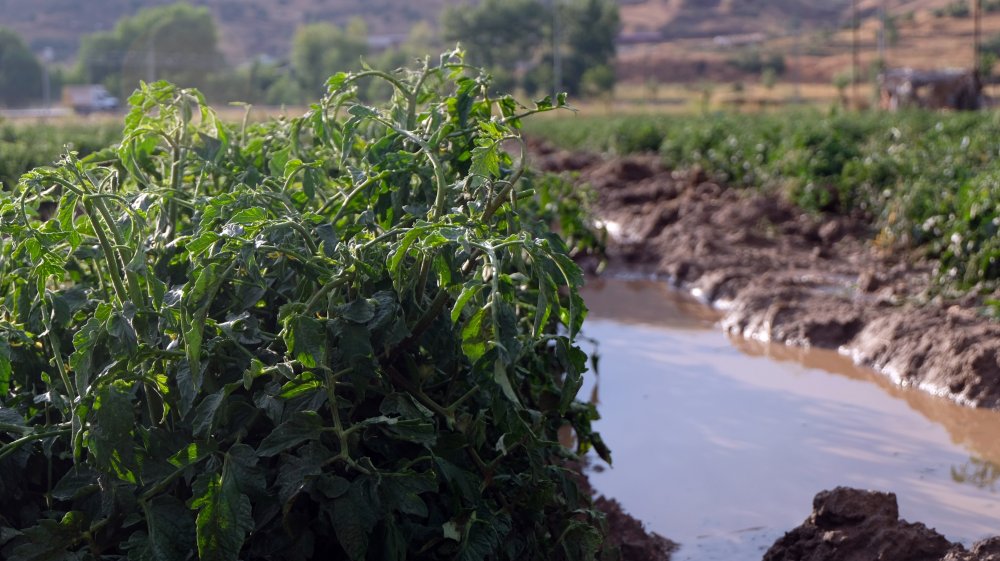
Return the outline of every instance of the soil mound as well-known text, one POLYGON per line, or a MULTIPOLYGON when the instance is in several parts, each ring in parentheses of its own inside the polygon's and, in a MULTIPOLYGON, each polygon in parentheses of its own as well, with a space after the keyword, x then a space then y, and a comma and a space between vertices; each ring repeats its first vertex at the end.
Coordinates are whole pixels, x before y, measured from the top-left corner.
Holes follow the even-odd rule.
POLYGON ((778 195, 732 188, 712 182, 698 169, 681 172, 664 168, 654 154, 610 159, 543 148, 536 151, 537 167, 551 171, 571 170, 598 192, 597 211, 610 236, 608 270, 659 275, 725 312, 721 325, 732 333, 759 340, 836 349, 884 373, 901 385, 916 387, 972 406, 1000 408, 1000 326, 976 314, 973 298, 951 301, 930 297, 929 288, 935 264, 913 253, 880 250, 873 242, 874 234, 863 216, 808 215, 778 195))
POLYGON ((814 499, 812 512, 802 525, 785 534, 765 554, 763 561, 950 561, 1000 561, 1000 538, 992 538, 978 542, 968 552, 962 545, 950 542, 943 536, 921 523, 911 523, 899 519, 895 494, 839 487, 829 491, 820 492, 814 499))

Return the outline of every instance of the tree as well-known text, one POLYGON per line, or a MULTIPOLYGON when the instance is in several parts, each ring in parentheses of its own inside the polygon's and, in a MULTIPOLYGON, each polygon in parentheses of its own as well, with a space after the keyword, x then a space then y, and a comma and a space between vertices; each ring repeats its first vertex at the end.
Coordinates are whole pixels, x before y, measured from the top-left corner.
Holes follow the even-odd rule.
MULTIPOLYGON (((410 29, 405 41, 398 45, 390 47, 378 54, 371 62, 372 66, 381 70, 389 71, 413 65, 416 61, 422 60, 433 53, 440 53, 442 49, 435 31, 427 21, 421 20, 414 24, 410 29)), ((393 87, 383 80, 369 80, 362 93, 368 100, 388 100, 393 92, 393 87)))
POLYGON ((573 0, 560 6, 564 12, 561 19, 562 24, 560 32, 564 47, 562 86, 565 90, 574 94, 582 93, 597 84, 601 90, 593 93, 603 94, 612 90, 614 85, 614 73, 612 65, 615 57, 615 41, 619 28, 619 17, 617 4, 609 0, 573 0), (591 71, 591 78, 596 74, 603 79, 596 81, 586 79, 588 71, 601 67, 605 69, 591 71))
POLYGON ((546 27, 551 19, 549 10, 537 0, 486 0, 474 6, 463 5, 446 8, 442 17, 442 27, 445 41, 460 42, 467 51, 467 60, 472 64, 485 67, 491 72, 501 68, 511 73, 519 63, 528 63, 534 58, 545 36, 546 27))
POLYGON ((777 82, 777 73, 773 67, 767 67, 762 70, 761 75, 761 83, 768 91, 773 90, 777 82))
POLYGON ((222 67, 223 60, 218 48, 218 35, 215 23, 208 8, 179 3, 140 10, 135 16, 120 19, 113 31, 96 33, 82 39, 77 68, 77 80, 89 83, 103 83, 112 91, 127 95, 142 80, 149 82, 164 79, 180 85, 204 87, 212 81, 213 74, 222 67))
POLYGON ((442 27, 447 41, 458 41, 467 49, 469 62, 488 69, 494 76, 497 89, 509 89, 519 85, 530 91, 549 91, 553 82, 553 46, 557 44, 561 61, 560 87, 572 94, 582 93, 585 89, 584 76, 591 68, 608 67, 591 72, 591 79, 586 87, 600 86, 600 94, 609 91, 608 75, 613 76, 612 65, 615 53, 614 41, 619 25, 617 4, 611 0, 548 0, 544 4, 537 0, 485 0, 475 6, 452 7, 443 12, 442 27))
POLYGON ((12 106, 24 105, 32 100, 41 97, 42 87, 42 68, 39 62, 20 36, 7 28, 0 28, 0 104, 12 106))
POLYGON ((341 71, 355 70, 360 67, 362 57, 367 54, 367 27, 362 19, 353 19, 345 29, 329 23, 315 23, 302 26, 297 29, 292 40, 291 64, 296 78, 305 94, 311 97, 317 97, 323 93, 328 76, 341 71))

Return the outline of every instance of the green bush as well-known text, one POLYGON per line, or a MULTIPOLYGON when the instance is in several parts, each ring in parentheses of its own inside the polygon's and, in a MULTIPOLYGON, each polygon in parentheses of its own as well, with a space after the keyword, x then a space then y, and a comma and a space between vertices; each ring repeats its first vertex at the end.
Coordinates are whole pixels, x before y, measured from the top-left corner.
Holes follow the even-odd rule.
POLYGON ((583 279, 561 239, 549 231, 521 181, 524 158, 511 158, 502 147, 516 144, 522 116, 555 107, 548 99, 528 110, 507 97, 489 98, 490 84, 452 53, 416 72, 333 76, 324 99, 302 117, 233 128, 219 121, 199 93, 162 82, 144 86, 132 96, 121 144, 89 159, 68 154, 55 166, 24 175, 15 190, 0 197, 0 403, 0 552, 5 559, 147 560, 480 559, 604 559, 615 553, 603 544, 602 522, 566 464, 577 455, 558 443, 559 431, 573 429, 579 450, 609 454, 590 424, 597 416, 593 406, 575 401, 588 358, 573 342, 587 311, 577 291, 583 279), (358 103, 355 82, 367 76, 387 80, 396 91, 392 104, 379 108, 358 103))

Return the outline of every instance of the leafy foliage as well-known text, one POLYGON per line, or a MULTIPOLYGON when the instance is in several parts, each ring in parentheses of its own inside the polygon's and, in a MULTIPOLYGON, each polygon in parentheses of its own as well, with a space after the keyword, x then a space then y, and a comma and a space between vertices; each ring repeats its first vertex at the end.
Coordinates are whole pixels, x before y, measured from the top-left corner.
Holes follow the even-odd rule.
POLYGON ((503 147, 518 144, 522 116, 562 105, 545 99, 529 110, 508 97, 489 98, 489 80, 469 69, 455 52, 414 72, 339 74, 329 79, 327 95, 303 117, 233 128, 219 121, 198 92, 158 81, 134 93, 121 144, 83 159, 69 153, 55 166, 25 173, 14 191, 0 194, 0 467, 0 554, 10 560, 354 559, 604 559, 615 553, 602 544, 602 519, 580 493, 565 460, 576 455, 557 443, 558 430, 573 428, 581 452, 594 448, 607 459, 608 451, 590 425, 596 410, 576 400, 587 357, 573 342, 587 312, 576 290, 583 279, 561 239, 547 229, 522 180, 524 158, 512 158, 503 147), (358 103, 355 83, 364 77, 384 79, 394 86, 394 102, 379 108, 358 103))

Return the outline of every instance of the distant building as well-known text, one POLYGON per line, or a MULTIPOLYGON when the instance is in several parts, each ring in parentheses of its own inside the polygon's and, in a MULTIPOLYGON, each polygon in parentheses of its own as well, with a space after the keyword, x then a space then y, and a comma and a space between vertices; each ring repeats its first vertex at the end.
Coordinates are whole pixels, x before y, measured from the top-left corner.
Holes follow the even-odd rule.
POLYGON ((910 68, 887 69, 879 77, 881 108, 892 111, 907 107, 915 107, 932 109, 977 110, 985 106, 982 84, 975 72, 965 69, 955 68, 931 70, 918 70, 910 68))
POLYGON ((657 44, 665 41, 665 37, 663 33, 659 31, 639 31, 631 33, 622 33, 617 36, 615 40, 616 44, 620 46, 628 45, 647 44, 657 44))
POLYGON ((764 42, 767 38, 764 33, 758 33, 723 35, 718 35, 713 38, 713 42, 717 47, 728 48, 748 46, 753 46, 764 42))

